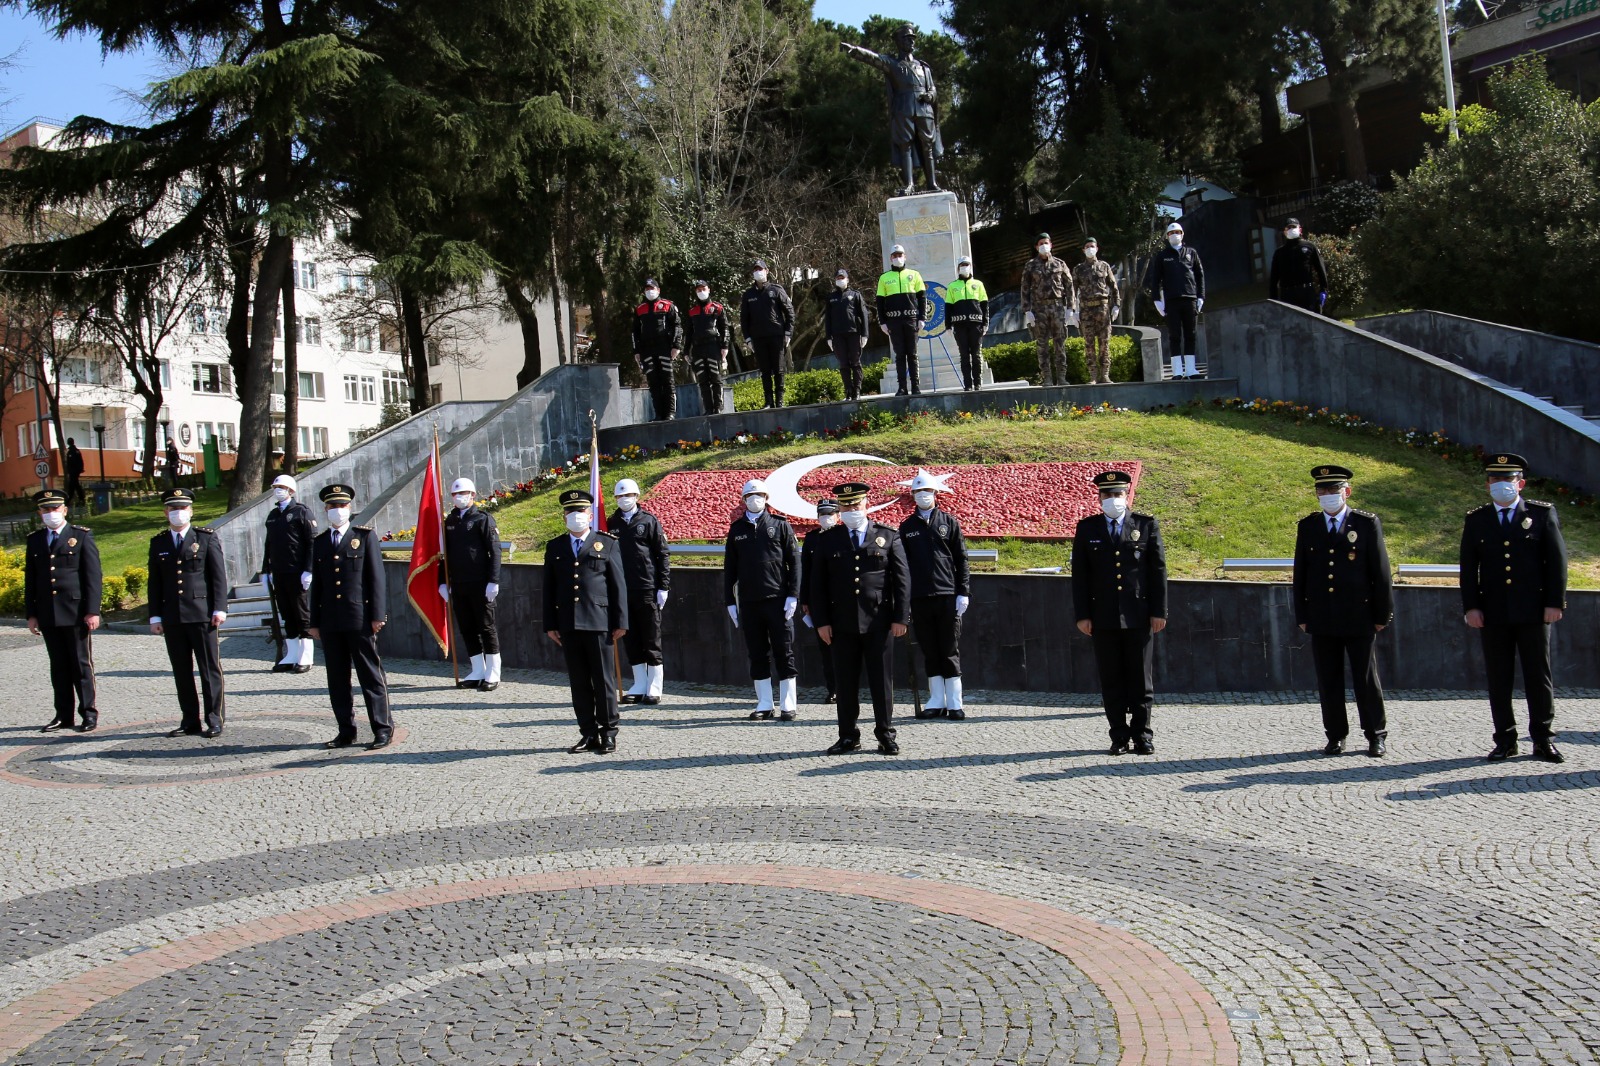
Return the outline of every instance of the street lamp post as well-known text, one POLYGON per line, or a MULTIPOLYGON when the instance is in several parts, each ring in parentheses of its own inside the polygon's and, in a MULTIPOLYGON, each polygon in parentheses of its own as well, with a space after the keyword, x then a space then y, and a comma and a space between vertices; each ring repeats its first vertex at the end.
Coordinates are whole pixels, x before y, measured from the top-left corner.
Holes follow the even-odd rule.
POLYGON ((101 514, 111 509, 111 500, 110 487, 107 481, 104 459, 104 434, 106 427, 106 404, 97 403, 91 406, 91 425, 97 435, 97 447, 99 459, 99 481, 96 487, 96 500, 101 514))
MULTIPOLYGON (((172 440, 170 428, 171 416, 170 406, 164 402, 158 410, 158 422, 162 425, 163 435, 163 453, 172 440)), ((152 479, 154 481, 155 458, 150 456, 146 465, 152 479)), ((176 471, 168 471, 168 477, 172 479, 171 484, 176 485, 176 471)))
POLYGON ((1453 141, 1459 137, 1453 79, 1453 67, 1449 36, 1449 23, 1445 0, 1437 0, 1437 14, 1441 43, 1444 87, 1448 117, 1448 138, 1453 141))

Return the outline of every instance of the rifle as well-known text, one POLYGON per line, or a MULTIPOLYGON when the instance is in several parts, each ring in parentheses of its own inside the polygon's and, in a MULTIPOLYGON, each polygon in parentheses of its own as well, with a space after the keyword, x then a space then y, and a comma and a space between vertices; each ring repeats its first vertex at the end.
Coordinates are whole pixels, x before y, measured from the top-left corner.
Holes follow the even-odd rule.
POLYGON ((261 577, 269 579, 263 582, 267 590, 272 622, 272 630, 267 639, 276 644, 278 655, 278 662, 282 662, 287 653, 286 642, 283 626, 276 603, 275 594, 270 578, 270 574, 263 572, 261 577))

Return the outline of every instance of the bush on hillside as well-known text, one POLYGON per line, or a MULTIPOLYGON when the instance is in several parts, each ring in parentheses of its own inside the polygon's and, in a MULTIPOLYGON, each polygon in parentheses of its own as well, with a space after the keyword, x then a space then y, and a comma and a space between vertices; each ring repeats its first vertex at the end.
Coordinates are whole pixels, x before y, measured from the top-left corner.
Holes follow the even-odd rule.
MULTIPOLYGON (((1040 378, 1036 343, 1031 340, 989 347, 983 353, 996 382, 1026 380, 1031 384, 1039 384, 1040 378)), ((1114 382, 1143 380, 1142 359, 1132 338, 1114 334, 1111 340, 1111 377, 1114 382)), ((1068 380, 1070 384, 1083 384, 1089 381, 1083 338, 1070 336, 1066 342, 1066 357, 1068 380)))
POLYGON ((105 576, 102 581, 102 592, 101 605, 102 611, 119 610, 127 596, 127 585, 123 578, 116 576, 105 576))
POLYGON ((1369 274, 1359 241, 1353 237, 1320 236, 1315 241, 1322 254, 1329 281, 1329 297, 1324 311, 1327 315, 1338 318, 1351 317, 1358 313, 1366 299, 1369 274))
MULTIPOLYGON (((788 406, 841 401, 844 396, 843 382, 839 371, 832 369, 807 370, 786 374, 784 404, 788 406)), ((761 379, 757 378, 734 383, 734 411, 759 411, 764 406, 764 393, 761 379)), ((875 385, 877 379, 867 378, 875 385)))
POLYGON ((130 566, 123 570, 122 575, 129 597, 135 600, 142 598, 148 581, 148 572, 146 568, 137 566, 130 566))

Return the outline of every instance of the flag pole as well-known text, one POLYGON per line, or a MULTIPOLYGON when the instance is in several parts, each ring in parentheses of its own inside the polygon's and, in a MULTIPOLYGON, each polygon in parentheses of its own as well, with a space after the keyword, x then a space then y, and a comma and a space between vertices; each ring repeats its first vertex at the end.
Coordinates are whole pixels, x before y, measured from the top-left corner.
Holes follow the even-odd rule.
MULTIPOLYGON (((601 487, 598 477, 599 458, 597 432, 596 412, 590 408, 589 415, 591 426, 591 468, 596 471, 595 486, 599 497, 601 487)), ((623 682, 623 678, 617 641, 613 640, 613 664, 615 676, 615 686, 620 698, 623 682)), ((603 506, 598 498, 594 503, 597 508, 603 506)))
MULTIPOLYGON (((445 586, 449 587, 448 556, 445 550, 443 521, 444 507, 442 472, 436 421, 433 425, 434 436, 433 445, 433 462, 439 500, 440 527, 438 533, 440 548, 440 564, 445 586)), ((454 683, 459 687, 460 680, 455 637, 453 625, 453 605, 448 597, 445 602, 446 612, 446 642, 449 652, 454 683)))

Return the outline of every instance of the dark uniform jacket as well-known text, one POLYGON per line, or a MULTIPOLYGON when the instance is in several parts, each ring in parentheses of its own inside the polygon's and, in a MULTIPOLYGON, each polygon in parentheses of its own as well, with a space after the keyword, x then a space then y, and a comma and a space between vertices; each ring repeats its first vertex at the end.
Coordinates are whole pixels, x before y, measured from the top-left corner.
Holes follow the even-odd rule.
POLYGON ((287 580, 311 569, 312 542, 317 532, 317 523, 310 508, 297 500, 292 500, 284 507, 274 505, 267 516, 262 571, 287 580))
POLYGON ((815 564, 814 559, 822 535, 827 531, 817 528, 807 532, 801 540, 801 561, 799 602, 802 607, 809 608, 810 598, 813 594, 811 582, 815 564))
POLYGON ((180 545, 175 547, 171 528, 156 534, 150 539, 147 617, 160 619, 164 625, 210 622, 212 614, 227 611, 228 589, 223 549, 213 530, 191 525, 185 532, 180 545))
POLYGON ((630 523, 618 508, 607 521, 608 530, 618 541, 627 590, 634 593, 670 590, 670 562, 667 540, 658 517, 637 507, 630 523))
POLYGON ((1286 290, 1311 286, 1325 292, 1328 287, 1327 273, 1319 250, 1316 245, 1302 238, 1287 241, 1275 251, 1271 266, 1269 286, 1269 293, 1272 298, 1282 298, 1286 290))
POLYGON ((1185 244, 1176 249, 1167 244, 1153 256, 1146 278, 1146 286, 1152 298, 1167 301, 1183 298, 1205 299, 1205 276, 1200 257, 1194 249, 1185 244))
POLYGON ((699 350, 712 349, 719 351, 730 347, 731 332, 724 305, 714 300, 692 302, 687 313, 692 348, 699 350))
POLYGON ((1489 625, 1542 623, 1544 608, 1566 608, 1567 555, 1556 509, 1550 503, 1523 498, 1516 507, 1509 530, 1501 527, 1497 508, 1490 502, 1467 513, 1460 548, 1460 585, 1464 611, 1482 610, 1489 625))
POLYGON ((571 536, 565 532, 547 542, 544 563, 543 627, 546 632, 609 632, 628 629, 628 608, 624 573, 618 541, 605 533, 591 531, 585 538, 580 552, 574 557, 571 536))
POLYGON ((953 515, 935 508, 925 521, 917 510, 901 523, 899 532, 910 567, 911 597, 952 595, 968 595, 970 590, 969 568, 964 537, 958 520, 953 515))
POLYGON ((808 579, 811 583, 809 606, 815 626, 834 626, 845 632, 864 634, 896 623, 910 625, 910 575, 905 549, 895 528, 870 521, 863 531, 863 545, 859 550, 854 546, 852 533, 843 523, 820 534, 808 579))
POLYGON ((1306 625, 1306 631, 1314 635, 1354 636, 1373 633, 1375 625, 1390 625, 1394 614, 1391 571, 1380 520, 1373 513, 1350 508, 1339 533, 1329 533, 1327 513, 1318 510, 1298 522, 1294 559, 1293 588, 1296 625, 1306 625))
POLYGON ((1120 540, 1112 541, 1108 521, 1103 514, 1090 515, 1078 522, 1071 551, 1071 570, 1075 620, 1090 620, 1096 628, 1133 628, 1148 625, 1151 618, 1167 616, 1167 578, 1164 551, 1157 520, 1153 516, 1131 510, 1125 513, 1120 540))
POLYGON ((346 528, 337 550, 333 548, 331 529, 325 530, 314 539, 312 558, 313 579, 310 591, 309 627, 336 632, 370 632, 370 623, 387 621, 386 596, 380 541, 371 528, 352 524, 346 528))
POLYGON ((673 302, 664 298, 641 303, 636 308, 632 329, 632 347, 634 352, 681 350, 683 346, 683 330, 679 311, 673 302))
POLYGON ((724 565, 725 600, 729 606, 741 600, 748 604, 762 599, 800 597, 800 553, 798 541, 788 521, 767 511, 753 525, 742 515, 733 521, 725 542, 724 565), (735 588, 740 594, 736 600, 735 588))
POLYGON ((444 534, 448 583, 452 589, 481 589, 489 583, 498 583, 500 579, 501 555, 497 526, 493 517, 474 506, 463 511, 453 507, 444 520, 444 534))
POLYGON ((868 316, 865 302, 861 293, 853 288, 841 290, 835 288, 828 296, 825 312, 825 333, 828 338, 853 334, 866 335, 868 330, 868 316))
POLYGON ((65 471, 68 475, 79 476, 84 472, 85 463, 80 450, 74 445, 67 448, 65 467, 65 471))
POLYGON ((761 284, 753 284, 742 294, 740 315, 742 335, 751 338, 791 337, 793 333, 794 313, 791 299, 783 287, 769 281, 761 284))
POLYGON ((82 624, 87 617, 101 614, 102 576, 100 557, 89 528, 68 523, 58 533, 54 551, 48 548, 48 530, 41 529, 29 534, 25 545, 24 576, 24 612, 26 617, 36 619, 41 626, 66 626, 82 624))

